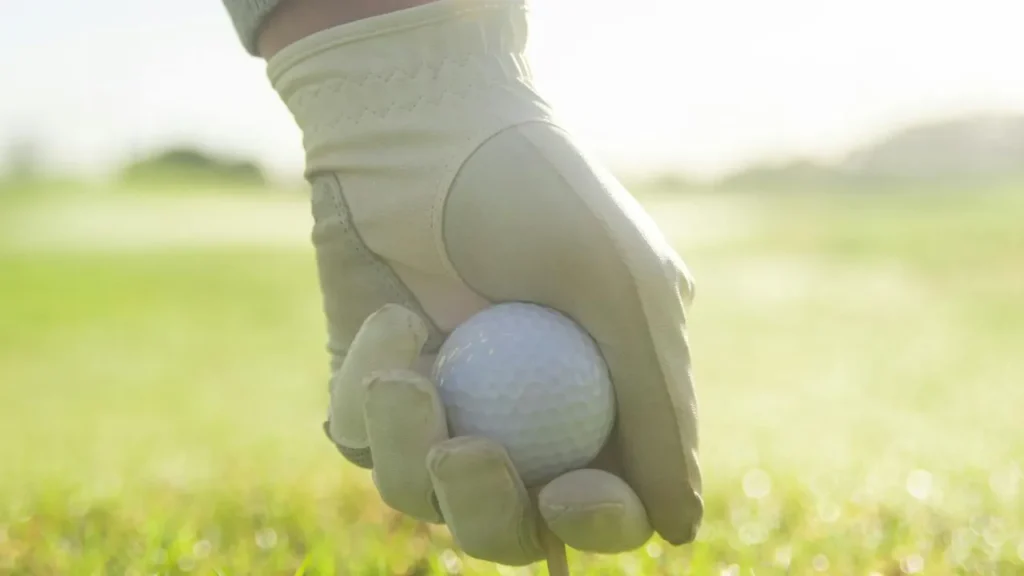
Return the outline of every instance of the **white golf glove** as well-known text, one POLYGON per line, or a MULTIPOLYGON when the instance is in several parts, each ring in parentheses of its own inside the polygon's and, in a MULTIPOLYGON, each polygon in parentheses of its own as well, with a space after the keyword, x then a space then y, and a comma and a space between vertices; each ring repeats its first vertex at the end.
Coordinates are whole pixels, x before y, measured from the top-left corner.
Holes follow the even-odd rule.
POLYGON ((333 362, 328 435, 350 461, 370 469, 385 503, 424 521, 447 523, 460 548, 473 557, 510 565, 530 564, 543 556, 537 529, 543 521, 569 546, 589 552, 615 553, 640 547, 655 532, 674 545, 694 539, 703 514, 697 447, 697 415, 685 329, 685 308, 692 295, 692 282, 682 263, 638 204, 559 128, 549 109, 533 88, 523 53, 527 27, 523 0, 440 0, 427 5, 330 29, 290 45, 271 60, 267 73, 303 131, 313 199, 315 244, 333 362), (482 437, 449 438, 442 404, 427 369, 447 333, 492 302, 532 301, 566 313, 591 333, 605 357, 616 390, 617 422, 605 451, 588 469, 569 472, 541 488, 534 502, 502 447, 482 437))

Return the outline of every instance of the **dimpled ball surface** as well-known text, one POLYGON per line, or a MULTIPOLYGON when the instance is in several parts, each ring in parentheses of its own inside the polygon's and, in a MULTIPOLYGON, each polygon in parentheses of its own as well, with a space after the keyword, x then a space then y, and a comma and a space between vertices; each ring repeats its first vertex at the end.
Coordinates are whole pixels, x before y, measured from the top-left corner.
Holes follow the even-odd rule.
POLYGON ((569 318, 549 308, 525 303, 505 303, 483 310, 456 328, 442 346, 434 366, 434 375, 445 407, 451 436, 484 436, 502 444, 525 483, 529 485, 545 482, 565 472, 586 466, 603 447, 614 421, 614 396, 607 368, 597 346, 588 333, 569 318))

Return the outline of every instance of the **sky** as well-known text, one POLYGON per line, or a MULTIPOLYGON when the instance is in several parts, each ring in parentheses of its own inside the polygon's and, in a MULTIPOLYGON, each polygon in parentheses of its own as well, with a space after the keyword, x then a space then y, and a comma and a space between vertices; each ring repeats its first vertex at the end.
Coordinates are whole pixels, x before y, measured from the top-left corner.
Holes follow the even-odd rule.
MULTIPOLYGON (((829 159, 902 126, 921 120, 983 112, 1024 112, 1024 0, 702 0, 533 0, 530 55, 538 86, 556 108, 567 127, 616 169, 635 172, 672 170, 711 178, 752 162, 801 157, 829 159)), ((131 156, 171 144, 198 144, 220 152, 254 157, 274 173, 298 174, 302 166, 301 134, 267 81, 264 62, 243 52, 221 2, 214 0, 0 0, 5 9, 0 33, 0 148, 25 134, 40 139, 49 158, 65 170, 93 174, 112 170, 131 156)))

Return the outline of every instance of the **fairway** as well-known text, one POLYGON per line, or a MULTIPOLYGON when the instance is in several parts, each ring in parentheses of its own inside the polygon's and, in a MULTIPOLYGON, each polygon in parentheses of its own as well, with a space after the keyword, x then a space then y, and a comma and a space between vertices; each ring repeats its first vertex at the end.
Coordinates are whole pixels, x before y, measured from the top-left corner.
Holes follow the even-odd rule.
MULTIPOLYGON (((102 204, 52 199, 0 207, 0 311, 0 573, 24 575, 132 574, 313 575, 543 574, 543 568, 505 569, 462 557, 443 528, 421 525, 392 513, 379 502, 368 475, 343 462, 319 430, 327 404, 327 354, 312 250, 307 244, 305 199, 213 200, 203 208, 173 210, 174 200, 102 204), (230 222, 230 233, 188 234, 181 230, 218 230, 217 222, 230 222), (128 216, 98 223, 96 214, 114 215, 118 204, 128 216), (159 225, 178 234, 157 235, 159 225)), ((642 575, 893 574, 1024 574, 1024 195, 1018 190, 690 195, 655 190, 642 198, 693 271, 698 285, 689 325, 699 402, 707 519, 695 545, 674 549, 655 539, 641 551, 612 558, 569 553, 575 574, 642 575)))

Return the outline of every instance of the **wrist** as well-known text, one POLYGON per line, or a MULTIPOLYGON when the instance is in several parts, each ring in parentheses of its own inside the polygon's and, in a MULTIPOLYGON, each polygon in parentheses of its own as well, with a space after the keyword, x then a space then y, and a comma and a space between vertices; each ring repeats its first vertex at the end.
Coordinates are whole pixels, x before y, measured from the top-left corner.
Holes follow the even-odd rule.
POLYGON ((272 0, 277 6, 263 14, 262 19, 249 33, 252 37, 250 43, 261 58, 269 59, 285 47, 303 38, 330 28, 348 23, 405 9, 428 3, 434 0, 272 0))

